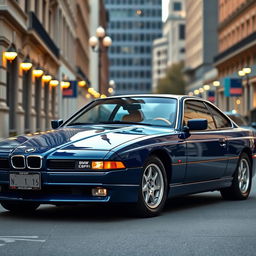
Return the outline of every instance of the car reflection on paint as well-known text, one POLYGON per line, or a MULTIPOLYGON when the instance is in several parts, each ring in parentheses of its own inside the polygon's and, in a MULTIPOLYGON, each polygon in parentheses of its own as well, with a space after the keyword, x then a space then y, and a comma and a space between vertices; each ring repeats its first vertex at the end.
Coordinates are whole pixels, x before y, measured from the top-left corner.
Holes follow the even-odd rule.
POLYGON ((40 204, 87 203, 127 203, 141 216, 149 217, 160 214, 168 197, 173 197, 188 194, 219 190, 223 198, 241 200, 247 199, 250 193, 252 178, 255 173, 255 132, 241 128, 211 103, 195 97, 168 95, 134 95, 132 96, 119 96, 95 100, 80 110, 66 121, 60 120, 52 121, 52 130, 10 138, 0 142, 0 202, 5 209, 15 212, 36 210, 40 204))

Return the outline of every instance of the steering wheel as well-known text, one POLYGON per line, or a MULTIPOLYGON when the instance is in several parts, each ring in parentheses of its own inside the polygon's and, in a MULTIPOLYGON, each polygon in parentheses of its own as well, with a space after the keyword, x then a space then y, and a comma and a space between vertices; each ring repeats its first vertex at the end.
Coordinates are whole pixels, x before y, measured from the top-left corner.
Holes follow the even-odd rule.
POLYGON ((168 120, 164 118, 160 117, 157 117, 152 120, 158 120, 166 122, 168 125, 172 125, 172 123, 168 120))

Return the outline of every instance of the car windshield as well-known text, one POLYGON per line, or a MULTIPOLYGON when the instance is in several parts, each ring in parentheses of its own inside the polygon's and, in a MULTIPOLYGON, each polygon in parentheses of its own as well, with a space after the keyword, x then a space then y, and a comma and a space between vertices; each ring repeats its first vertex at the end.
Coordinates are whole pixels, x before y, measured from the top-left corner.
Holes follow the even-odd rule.
POLYGON ((94 102, 87 108, 84 109, 84 111, 80 112, 70 120, 67 123, 68 126, 80 125, 93 124, 131 124, 152 125, 161 126, 174 127, 176 119, 176 114, 177 100, 173 98, 149 97, 124 97, 122 98, 102 99, 94 102))

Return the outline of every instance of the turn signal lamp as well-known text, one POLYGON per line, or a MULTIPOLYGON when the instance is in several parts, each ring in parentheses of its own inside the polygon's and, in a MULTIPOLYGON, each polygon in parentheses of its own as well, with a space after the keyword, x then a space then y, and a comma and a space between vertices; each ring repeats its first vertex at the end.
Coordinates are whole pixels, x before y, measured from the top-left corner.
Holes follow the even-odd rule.
POLYGON ((122 162, 118 161, 92 161, 91 168, 91 169, 98 170, 106 170, 121 169, 125 169, 125 165, 122 162))

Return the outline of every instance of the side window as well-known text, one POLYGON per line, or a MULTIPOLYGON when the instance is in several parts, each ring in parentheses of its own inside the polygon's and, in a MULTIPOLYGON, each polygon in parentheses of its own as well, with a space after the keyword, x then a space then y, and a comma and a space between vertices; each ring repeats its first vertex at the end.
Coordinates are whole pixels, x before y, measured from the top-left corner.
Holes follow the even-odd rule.
POLYGON ((203 102, 194 100, 189 100, 185 102, 184 114, 184 118, 183 119, 184 125, 187 125, 188 120, 193 119, 207 119, 208 123, 208 127, 207 130, 212 130, 216 129, 214 121, 209 111, 206 107, 203 102))
POLYGON ((216 124, 217 128, 227 128, 232 127, 231 122, 222 114, 216 109, 212 106, 208 104, 207 105, 208 109, 210 110, 212 114, 216 124))

